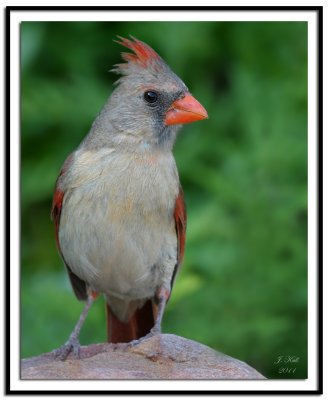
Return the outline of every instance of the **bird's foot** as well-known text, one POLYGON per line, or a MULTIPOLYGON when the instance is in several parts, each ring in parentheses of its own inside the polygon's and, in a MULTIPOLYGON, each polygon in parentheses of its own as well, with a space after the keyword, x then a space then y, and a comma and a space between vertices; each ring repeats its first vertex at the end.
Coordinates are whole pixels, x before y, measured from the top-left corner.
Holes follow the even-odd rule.
POLYGON ((148 339, 161 333, 161 329, 155 326, 150 330, 150 332, 149 333, 142 337, 138 339, 130 341, 131 342, 127 343, 128 347, 134 347, 138 345, 144 341, 148 339))
POLYGON ((52 353, 56 359, 58 359, 62 361, 65 361, 70 353, 72 353, 75 358, 80 358, 80 353, 81 347, 79 341, 76 337, 72 336, 74 337, 70 337, 68 341, 63 345, 59 348, 52 351, 52 353))

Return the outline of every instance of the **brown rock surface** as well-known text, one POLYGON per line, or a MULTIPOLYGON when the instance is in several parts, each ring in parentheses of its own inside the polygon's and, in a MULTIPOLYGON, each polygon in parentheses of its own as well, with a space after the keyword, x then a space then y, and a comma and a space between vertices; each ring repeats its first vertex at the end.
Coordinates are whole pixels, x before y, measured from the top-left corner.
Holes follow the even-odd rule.
POLYGON ((81 347, 81 359, 75 359, 70 355, 66 361, 55 360, 52 354, 48 353, 35 357, 21 360, 21 379, 130 379, 237 379, 266 379, 261 374, 243 362, 218 352, 202 344, 171 334, 162 334, 150 338, 132 347, 128 347, 124 345, 100 344, 85 346, 81 347))

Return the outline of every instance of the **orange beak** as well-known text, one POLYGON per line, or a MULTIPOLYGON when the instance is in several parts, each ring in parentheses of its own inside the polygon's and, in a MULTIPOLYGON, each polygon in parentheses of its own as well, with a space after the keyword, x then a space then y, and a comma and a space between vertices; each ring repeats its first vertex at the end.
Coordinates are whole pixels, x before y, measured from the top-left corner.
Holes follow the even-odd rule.
POLYGON ((208 118, 207 112, 201 104, 188 92, 184 97, 173 102, 171 106, 167 112, 165 116, 165 125, 184 124, 189 123, 208 118))

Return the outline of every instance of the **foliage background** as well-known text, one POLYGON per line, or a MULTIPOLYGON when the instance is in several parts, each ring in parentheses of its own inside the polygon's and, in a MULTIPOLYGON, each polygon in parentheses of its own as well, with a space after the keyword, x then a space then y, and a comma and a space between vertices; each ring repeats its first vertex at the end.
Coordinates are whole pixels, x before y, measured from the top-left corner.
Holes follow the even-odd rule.
MULTIPOLYGON (((188 207, 188 224, 186 257, 165 314, 163 330, 196 340, 248 363, 270 378, 307 378, 307 24, 302 22, 141 22, 82 22, 24 22, 21 26, 21 252, 21 356, 26 357, 50 350, 61 345, 67 339, 83 306, 74 297, 56 248, 50 215, 53 187, 60 168, 67 155, 79 144, 110 93, 116 76, 108 72, 114 64, 119 62, 122 49, 112 41, 117 34, 126 37, 131 34, 153 46, 189 87, 192 92, 208 111, 209 120, 185 126, 177 139, 175 153, 188 207), (295 373, 281 373, 275 362, 279 355, 292 355, 300 357, 295 373)), ((82 331, 81 340, 83 344, 105 340, 104 304, 101 298, 93 308, 82 331)))

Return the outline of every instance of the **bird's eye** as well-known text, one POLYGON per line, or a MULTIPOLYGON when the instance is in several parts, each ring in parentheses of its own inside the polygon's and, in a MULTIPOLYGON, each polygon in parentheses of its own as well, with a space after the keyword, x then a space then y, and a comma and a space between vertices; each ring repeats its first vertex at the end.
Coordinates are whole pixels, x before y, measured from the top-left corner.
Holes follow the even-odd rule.
POLYGON ((150 103, 154 103, 156 102, 158 98, 158 94, 156 92, 152 91, 146 91, 144 94, 144 98, 146 102, 150 103))

